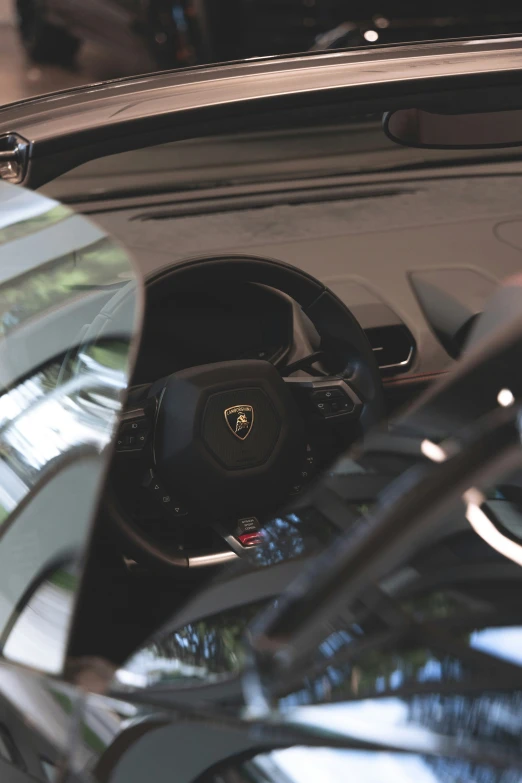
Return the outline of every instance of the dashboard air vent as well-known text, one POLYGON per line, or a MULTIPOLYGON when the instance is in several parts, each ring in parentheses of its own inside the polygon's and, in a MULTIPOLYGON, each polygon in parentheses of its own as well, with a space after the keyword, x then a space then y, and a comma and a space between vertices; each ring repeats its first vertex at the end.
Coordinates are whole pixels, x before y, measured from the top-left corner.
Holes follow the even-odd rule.
POLYGON ((415 342, 409 330, 403 325, 392 325, 365 329, 365 331, 376 357, 377 362, 382 373, 386 375, 393 375, 407 370, 411 365, 415 350, 415 342))

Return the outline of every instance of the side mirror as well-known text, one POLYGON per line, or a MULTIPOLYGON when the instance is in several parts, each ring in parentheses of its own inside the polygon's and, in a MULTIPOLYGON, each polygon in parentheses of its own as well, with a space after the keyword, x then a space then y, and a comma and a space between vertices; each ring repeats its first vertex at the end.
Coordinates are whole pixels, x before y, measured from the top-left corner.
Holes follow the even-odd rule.
POLYGON ((409 108, 386 113, 383 118, 383 129, 387 136, 396 143, 411 147, 441 149, 460 149, 509 147, 522 145, 522 109, 499 111, 457 114, 435 113, 415 108, 409 108))

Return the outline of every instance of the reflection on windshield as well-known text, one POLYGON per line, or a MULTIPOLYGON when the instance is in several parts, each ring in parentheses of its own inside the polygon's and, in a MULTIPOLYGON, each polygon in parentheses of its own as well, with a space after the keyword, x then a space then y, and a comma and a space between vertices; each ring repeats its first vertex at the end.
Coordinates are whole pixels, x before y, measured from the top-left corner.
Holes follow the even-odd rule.
POLYGON ((419 754, 319 748, 296 747, 261 755, 206 778, 205 783, 272 783, 337 783, 341 781, 352 781, 356 783, 442 783, 468 783, 520 783, 520 772, 517 768, 500 770, 487 764, 476 765, 459 759, 442 759, 419 754))
MULTIPOLYGON (((279 708, 289 709, 297 705, 342 701, 377 695, 385 696, 395 692, 404 692, 435 683, 454 683, 455 687, 471 681, 472 669, 456 656, 424 647, 409 647, 395 644, 395 649, 374 649, 378 645, 386 645, 386 637, 380 635, 365 644, 355 642, 347 633, 344 642, 336 648, 328 647, 329 639, 320 646, 324 657, 311 666, 305 681, 299 686, 294 680, 292 692, 279 700, 279 708)), ((388 646, 394 645, 394 639, 391 634, 388 639, 388 646)), ((291 675, 288 679, 289 691, 292 687, 291 675)))
POLYGON ((489 654, 522 666, 522 626, 515 627, 500 627, 484 628, 475 631, 470 635, 469 642, 470 646, 474 649, 480 650, 489 654))
MULTIPOLYGON (((92 446, 100 452, 110 442, 122 391, 126 386, 126 373, 122 370, 116 370, 101 365, 86 354, 80 354, 81 371, 77 371, 76 359, 64 368, 62 362, 52 364, 0 396, 0 520, 4 519, 17 508, 37 480, 41 480, 43 470, 72 449, 79 446, 92 446), (60 376, 65 381, 58 386, 60 376)), ((113 344, 107 351, 120 355, 122 346, 113 344)))
POLYGON ((315 510, 305 509, 279 516, 263 524, 263 540, 261 545, 249 551, 249 558, 258 566, 269 566, 315 552, 326 544, 337 532, 332 524, 315 510))
MULTIPOLYGON (((295 672, 290 668, 273 689, 279 696, 274 701, 286 725, 305 725, 317 733, 331 731, 348 744, 359 741, 374 742, 389 748, 421 746, 426 753, 449 754, 448 742, 454 743, 454 753, 461 756, 463 747, 477 741, 473 752, 479 755, 484 743, 491 743, 491 752, 520 754, 522 747, 522 619, 519 600, 522 572, 518 566, 502 557, 466 526, 462 507, 448 514, 437 538, 409 553, 402 564, 377 583, 367 585, 356 601, 339 610, 338 617, 325 623, 323 639, 295 672)), ((512 771, 495 774, 486 766, 425 757, 422 773, 438 781, 484 780, 489 781, 520 780, 512 771)), ((388 753, 379 754, 379 772, 387 781, 396 767, 387 768, 388 753)), ((337 779, 350 779, 351 766, 335 767, 337 779)), ((273 769, 267 780, 285 780, 277 774, 298 774, 278 767, 273 769)), ((510 527, 518 532, 512 505, 509 510, 510 527)), ((336 766, 345 752, 331 750, 336 766)), ((497 488, 484 493, 489 497, 500 498, 497 488)), ((365 766, 372 781, 373 762, 365 766)), ((520 481, 520 474, 508 477, 510 482, 520 481)), ((249 768, 250 779, 258 779, 249 768)))
POLYGON ((101 753, 133 722, 147 717, 147 712, 128 703, 94 697, 94 702, 77 688, 71 687, 56 678, 51 678, 0 663, 0 766, 2 770, 2 781, 47 781, 54 783, 62 780, 66 757, 72 769, 66 779, 92 781, 91 772, 101 753), (10 740, 9 748, 14 756, 15 767, 6 767, 4 761, 3 743, 10 740), (75 739, 71 744, 71 724, 75 725, 75 739), (26 766, 28 760, 33 774, 29 775, 26 766), (6 724, 10 728, 9 736, 5 736, 6 724))
POLYGON ((329 629, 315 651, 311 653, 304 677, 287 675, 280 691, 279 707, 287 709, 300 704, 314 704, 397 694, 416 694, 443 687, 448 693, 479 690, 487 681, 491 688, 509 681, 513 687, 522 673, 510 665, 522 663, 519 651, 522 625, 518 602, 520 575, 516 567, 499 559, 498 555, 469 531, 446 537, 410 561, 407 580, 388 578, 378 587, 369 588, 349 613, 346 609, 338 621, 328 623, 329 629))
MULTIPOLYGON (((173 632, 162 633, 155 642, 139 650, 115 676, 120 684, 141 687, 161 682, 184 682, 188 680, 201 680, 209 683, 228 675, 239 673, 243 669, 245 652, 244 637, 249 624, 260 610, 274 601, 265 599, 224 611, 185 626, 173 632)), ((334 526, 314 509, 304 509, 279 516, 263 525, 263 541, 261 545, 249 551, 248 556, 256 567, 270 566, 310 554, 323 547, 336 533, 334 526)))
MULTIPOLYGON (((78 539, 76 527, 82 518, 78 508, 75 519, 69 519, 69 532, 53 531, 48 519, 31 517, 30 509, 24 516, 24 503, 36 493, 45 493, 48 479, 68 473, 68 481, 74 483, 77 470, 82 470, 82 458, 103 453, 111 441, 127 377, 126 367, 121 367, 121 356, 127 356, 128 345, 111 341, 98 347, 97 351, 87 346, 76 356, 49 365, 0 396, 0 569, 5 577, 0 582, 0 628, 10 628, 14 601, 10 599, 16 580, 20 592, 25 593, 31 583, 24 583, 24 570, 29 569, 25 579, 36 578, 47 557, 52 560, 65 555, 78 539), (16 579, 9 571, 16 563, 16 579), (100 363, 100 359, 109 360, 109 366, 100 363)), ((72 614, 76 577, 63 570, 52 573, 31 596, 6 638, 4 633, 2 653, 7 658, 55 673, 61 670, 69 621, 72 614)), ((85 487, 90 486, 92 473, 85 462, 85 487)), ((65 496, 60 496, 62 507, 67 503, 65 496)))
POLYGON ((242 671, 244 661, 244 650, 243 637, 248 624, 252 619, 267 602, 263 601, 239 607, 187 625, 175 631, 162 634, 157 640, 138 651, 116 674, 116 679, 120 684, 142 687, 159 683, 182 682, 188 680, 201 680, 208 683, 218 681, 221 677, 242 671))
POLYGON ((49 207, 49 203, 43 201, 37 205, 33 205, 29 210, 21 210, 18 215, 19 218, 17 222, 8 222, 0 220, 0 245, 19 239, 53 225, 71 216, 70 210, 66 207, 59 204, 49 207))
POLYGON ((46 197, 0 182, 0 411, 0 644, 4 656, 51 672, 60 671, 77 582, 74 563, 82 553, 129 376, 131 341, 137 327, 137 292, 132 265, 126 252, 96 225, 46 197), (64 570, 63 563, 71 563, 71 569, 64 570))
POLYGON ((13 661, 54 674, 59 674, 63 668, 67 637, 76 591, 78 587, 78 568, 75 564, 55 570, 38 586, 15 620, 12 628, 8 630, 2 652, 5 657, 13 661))
POLYGON ((45 192, 63 201, 108 199, 114 194, 168 192, 180 193, 188 189, 214 187, 223 180, 237 184, 269 182, 273 184, 281 180, 282 166, 288 179, 293 178, 359 175, 358 185, 362 175, 438 166, 454 163, 479 163, 493 159, 500 162, 514 157, 512 150, 449 150, 419 149, 394 143, 382 131, 382 112, 390 109, 389 102, 379 112, 355 114, 340 121, 317 123, 317 118, 302 117, 298 127, 282 130, 279 124, 274 128, 259 127, 255 132, 215 135, 210 138, 187 139, 111 155, 87 162, 60 176, 44 186, 45 192))
POLYGON ((32 269, 25 275, 18 276, 14 284, 3 286, 0 312, 0 333, 5 335, 44 310, 58 307, 83 291, 110 290, 110 285, 115 288, 114 293, 131 275, 128 264, 128 258, 123 248, 99 232, 102 238, 92 237, 89 244, 57 260, 53 259, 51 265, 39 271, 32 269), (92 283, 93 277, 97 283, 92 283))

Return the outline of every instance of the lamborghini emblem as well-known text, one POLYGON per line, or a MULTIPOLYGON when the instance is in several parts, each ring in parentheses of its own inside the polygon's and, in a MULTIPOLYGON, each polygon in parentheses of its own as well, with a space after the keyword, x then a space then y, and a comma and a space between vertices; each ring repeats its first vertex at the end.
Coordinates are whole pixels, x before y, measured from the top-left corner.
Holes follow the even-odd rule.
POLYGON ((233 407, 227 408, 224 412, 225 419, 230 430, 239 440, 245 440, 251 432, 254 420, 254 410, 252 406, 248 405, 238 405, 233 407))

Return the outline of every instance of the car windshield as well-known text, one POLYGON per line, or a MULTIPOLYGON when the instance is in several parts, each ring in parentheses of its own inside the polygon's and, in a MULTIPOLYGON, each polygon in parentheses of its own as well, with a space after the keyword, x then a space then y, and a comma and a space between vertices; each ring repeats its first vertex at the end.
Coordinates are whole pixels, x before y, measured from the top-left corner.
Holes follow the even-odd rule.
MULTIPOLYGON (((326 283, 351 310, 366 331, 381 366, 389 376, 405 373, 427 381, 457 358, 474 319, 500 281, 520 272, 520 223, 516 207, 522 170, 519 148, 440 150, 407 147, 390 141, 383 129, 383 114, 393 106, 389 99, 368 101, 368 108, 329 106, 320 124, 312 110, 256 118, 256 130, 218 132, 91 160, 45 184, 41 190, 94 217, 101 227, 120 239, 133 254, 145 274, 154 274, 160 269, 193 257, 243 254, 286 261, 326 283)), ((173 321, 180 309, 179 302, 156 328, 154 353, 160 354, 160 333, 175 341, 173 321)), ((453 101, 480 101, 484 97, 468 89, 451 96, 453 101)), ((158 374, 171 372, 171 356, 165 352, 158 374)), ((139 381, 151 380, 151 367, 138 367, 139 381)), ((398 385, 390 393, 393 408, 403 400, 398 385)), ((429 106, 434 97, 415 97, 429 106)), ((493 89, 487 99, 501 100, 493 89)), ((227 331, 221 342, 234 342, 227 331)))
POLYGON ((319 779, 324 783, 338 783, 343 780, 351 780, 357 783, 378 783, 384 779, 393 783, 458 783, 462 780, 485 781, 501 781, 505 783, 516 783, 519 779, 519 773, 515 767, 498 772, 492 764, 471 764, 459 759, 438 759, 420 754, 396 752, 377 753, 363 750, 342 750, 331 748, 313 748, 300 746, 258 755, 245 761, 226 766, 217 773, 203 776, 197 783, 314 783, 319 779))
MULTIPOLYGON (((381 111, 350 113, 348 118, 319 126, 315 117, 297 127, 259 129, 254 133, 225 135, 179 142, 93 161, 46 185, 95 213, 99 222, 121 236, 148 272, 196 255, 247 253, 286 261, 318 277, 340 297, 372 336, 381 330, 406 326, 406 350, 399 363, 381 362, 389 411, 412 399, 414 391, 445 372, 459 355, 473 324, 498 282, 520 272, 520 222, 516 208, 521 172, 519 150, 420 150, 396 145, 383 134, 381 111)), ((488 408, 476 411, 471 403, 483 376, 451 400, 457 409, 440 431, 433 433, 429 414, 418 423, 411 454, 392 442, 362 459, 346 456, 326 474, 320 487, 328 496, 334 519, 321 506, 283 512, 264 524, 264 543, 250 555, 256 568, 283 566, 327 547, 346 529, 356 536, 364 529, 372 509, 416 463, 429 457, 421 451, 421 442, 432 439, 434 448, 458 427, 471 426, 488 408)), ((242 580, 224 587, 220 612, 196 611, 183 623, 177 615, 163 632, 118 669, 119 685, 172 682, 209 684, 232 679, 245 670, 244 632, 256 610, 277 601, 279 586, 245 600, 242 580)), ((437 586, 422 599, 435 612, 459 612, 481 603, 473 597, 477 575, 490 552, 479 547, 458 502, 448 536, 430 563, 428 542, 419 562, 405 564, 396 579, 401 590, 398 613, 405 611, 407 587, 423 581, 425 565, 431 572, 448 555, 448 562, 469 569, 471 585, 437 586)), ((317 664, 323 674, 307 688, 295 681, 286 696, 313 702, 323 697, 342 698, 352 685, 328 663, 328 655, 354 642, 364 648, 362 626, 354 619, 334 630, 339 635, 325 642, 325 658, 317 664)), ((352 675, 361 688, 386 688, 397 680, 393 660, 387 660, 366 674, 352 675)), ((424 641, 410 675, 414 680, 446 665, 424 641)), ((516 514, 503 490, 491 485, 485 495, 505 515, 516 514)), ((502 388, 488 388, 488 407, 498 407, 496 399, 502 388)), ((164 335, 169 328, 166 316, 155 334, 164 335)), ((161 366, 172 367, 171 352, 161 366)), ((176 329, 167 331, 174 345, 176 329)), ((492 599, 487 612, 497 612, 492 599)), ((375 627, 384 632, 380 618, 375 627)))
POLYGON ((512 161, 519 154, 511 149, 481 150, 437 150, 408 148, 395 143, 384 134, 382 127, 383 110, 339 117, 335 122, 317 124, 317 118, 303 117, 294 128, 284 128, 264 119, 256 131, 214 134, 209 138, 198 138, 172 142, 98 158, 59 176, 42 188, 46 194, 66 203, 106 202, 111 199, 179 194, 187 215, 188 204, 197 197, 225 194, 232 196, 241 186, 270 185, 283 192, 292 181, 297 185, 309 184, 321 177, 348 177, 347 182, 358 184, 375 175, 391 174, 387 179, 394 180, 393 173, 422 171, 436 166, 512 161))

